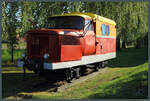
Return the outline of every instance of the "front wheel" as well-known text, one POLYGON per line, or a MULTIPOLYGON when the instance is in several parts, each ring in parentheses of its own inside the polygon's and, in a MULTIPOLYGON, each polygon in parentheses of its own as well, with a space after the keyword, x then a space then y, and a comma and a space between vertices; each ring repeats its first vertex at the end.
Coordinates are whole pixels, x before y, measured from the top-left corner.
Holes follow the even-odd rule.
POLYGON ((97 66, 93 69, 96 71, 99 71, 100 68, 97 66))
POLYGON ((71 67, 69 70, 66 70, 66 80, 68 83, 72 83, 71 82, 73 78, 73 71, 71 67))

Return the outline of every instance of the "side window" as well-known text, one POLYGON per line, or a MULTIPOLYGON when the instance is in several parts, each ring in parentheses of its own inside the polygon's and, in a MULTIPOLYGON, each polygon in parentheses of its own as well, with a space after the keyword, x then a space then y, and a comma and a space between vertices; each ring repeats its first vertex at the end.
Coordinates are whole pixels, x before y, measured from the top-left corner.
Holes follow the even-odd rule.
POLYGON ((92 25, 91 20, 85 20, 85 30, 93 30, 93 23, 92 25))
POLYGON ((102 35, 105 35, 105 24, 102 24, 102 35))
POLYGON ((109 25, 107 25, 106 28, 106 33, 108 37, 109 35, 109 25))

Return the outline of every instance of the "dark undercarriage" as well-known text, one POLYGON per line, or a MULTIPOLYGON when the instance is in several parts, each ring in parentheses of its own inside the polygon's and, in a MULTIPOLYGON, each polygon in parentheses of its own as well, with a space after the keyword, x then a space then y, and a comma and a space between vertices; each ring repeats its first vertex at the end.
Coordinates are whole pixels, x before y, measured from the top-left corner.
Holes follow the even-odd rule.
MULTIPOLYGON (((48 80, 54 80, 55 78, 56 82, 58 80, 62 80, 66 79, 69 83, 73 78, 80 78, 80 76, 84 75, 84 74, 86 71, 87 66, 79 66, 71 68, 51 70, 44 69, 43 66, 43 62, 39 60, 26 59, 25 61, 24 59, 25 64, 24 65, 24 75, 25 73, 25 69, 27 68, 29 70, 33 71, 40 76, 41 76, 47 79, 48 80)), ((104 63, 100 62, 101 63, 95 63, 90 65, 94 67, 91 67, 97 71, 102 67, 104 67, 104 63)))

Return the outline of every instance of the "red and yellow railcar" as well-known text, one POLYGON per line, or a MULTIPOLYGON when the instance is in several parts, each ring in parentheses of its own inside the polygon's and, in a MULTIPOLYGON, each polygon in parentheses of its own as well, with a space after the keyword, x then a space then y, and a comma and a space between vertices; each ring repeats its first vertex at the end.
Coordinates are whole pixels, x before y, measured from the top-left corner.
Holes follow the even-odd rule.
POLYGON ((65 71, 64 73, 66 72, 69 78, 71 78, 72 72, 76 72, 76 76, 80 76, 79 75, 80 70, 86 65, 91 64, 97 65, 93 68, 99 69, 97 67, 104 65, 105 61, 116 57, 116 25, 115 21, 109 19, 95 14, 87 13, 68 13, 70 14, 59 15, 53 16, 48 18, 46 24, 44 28, 40 29, 31 30, 27 32, 27 49, 26 56, 24 53, 22 56, 23 58, 19 61, 18 62, 18 66, 21 66, 30 70, 32 70, 38 73, 42 73, 46 71, 65 71))

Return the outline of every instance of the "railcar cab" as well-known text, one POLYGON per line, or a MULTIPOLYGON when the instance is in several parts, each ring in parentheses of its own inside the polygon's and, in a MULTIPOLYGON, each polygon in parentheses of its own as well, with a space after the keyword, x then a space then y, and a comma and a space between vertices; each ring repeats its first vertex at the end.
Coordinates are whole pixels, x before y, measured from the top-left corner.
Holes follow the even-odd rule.
POLYGON ((78 73, 75 74, 79 74, 79 67, 84 65, 102 62, 109 59, 117 57, 116 56, 115 49, 116 43, 115 45, 116 40, 115 37, 116 35, 115 22, 111 20, 94 14, 88 13, 69 13, 71 14, 58 15, 50 17, 46 20, 46 23, 44 28, 40 29, 31 30, 27 32, 27 51, 26 55, 22 54, 22 59, 18 62, 18 66, 21 67, 27 68, 36 72, 38 71, 38 73, 44 70, 44 71, 49 70, 60 70, 64 69, 68 71, 75 67, 78 72, 78 73), (109 32, 109 34, 105 34, 105 29, 103 25, 110 26, 106 28, 106 30, 112 29, 109 32))
POLYGON ((95 53, 95 34, 93 30, 94 29, 93 26, 92 19, 89 17, 88 16, 84 17, 75 15, 70 15, 72 16, 56 16, 48 18, 48 20, 44 28, 40 30, 32 30, 27 33, 28 34, 27 43, 27 56, 31 59, 38 59, 42 61, 44 61, 44 58, 48 58, 45 60, 49 61, 54 62, 62 62, 67 61, 80 60, 82 57, 82 55, 89 55, 95 53), (75 53, 77 54, 72 54, 75 53))

